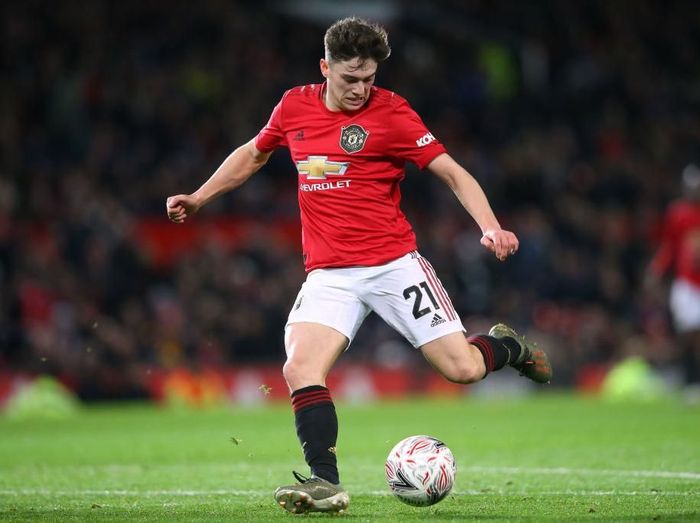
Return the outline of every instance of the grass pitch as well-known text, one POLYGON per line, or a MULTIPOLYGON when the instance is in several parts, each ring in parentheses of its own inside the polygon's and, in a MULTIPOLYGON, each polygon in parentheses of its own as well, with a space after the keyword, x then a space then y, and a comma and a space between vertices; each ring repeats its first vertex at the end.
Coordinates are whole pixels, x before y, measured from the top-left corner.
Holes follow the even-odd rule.
MULTIPOLYGON (((524 400, 502 399, 417 400, 363 405, 337 404, 341 424, 338 448, 342 479, 351 494, 351 506, 343 518, 349 521, 463 521, 467 520, 532 521, 608 520, 615 521, 700 521, 700 409, 672 401, 649 404, 611 404, 588 398, 540 394, 524 400), (458 467, 455 487, 449 497, 431 508, 412 508, 390 496, 383 477, 384 458, 395 442, 411 434, 428 434, 443 439, 454 452, 458 467)), ((62 420, 12 421, 0 418, 0 520, 109 521, 244 521, 261 522, 330 517, 318 514, 292 516, 276 506, 271 495, 276 486, 292 482, 291 469, 307 473, 295 435, 290 406, 284 405, 208 410, 175 410, 146 405, 87 406, 74 418, 62 420)))

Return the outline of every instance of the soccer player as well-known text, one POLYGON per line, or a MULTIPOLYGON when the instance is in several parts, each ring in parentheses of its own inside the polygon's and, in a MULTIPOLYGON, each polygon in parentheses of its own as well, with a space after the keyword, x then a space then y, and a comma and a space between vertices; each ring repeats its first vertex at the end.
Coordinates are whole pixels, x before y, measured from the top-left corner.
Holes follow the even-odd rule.
POLYGON ((289 512, 338 512, 346 508, 350 499, 340 483, 336 459, 338 421, 330 392, 325 386, 326 376, 341 353, 348 348, 365 317, 373 310, 424 354, 429 363, 449 381, 466 384, 483 379, 488 373, 510 365, 538 383, 550 382, 551 369, 547 355, 503 323, 495 325, 487 335, 466 336, 464 327, 431 264, 418 252, 414 232, 400 209, 400 183, 405 175, 405 163, 411 162, 430 171, 448 185, 484 233, 480 243, 503 261, 519 249, 515 234, 501 228, 478 182, 451 158, 403 97, 374 85, 378 65, 390 55, 387 33, 382 27, 354 17, 337 21, 324 33, 325 54, 319 64, 325 83, 300 86, 286 91, 265 126, 254 139, 236 149, 196 192, 168 197, 166 205, 169 218, 179 224, 221 193, 237 188, 264 165, 276 147, 287 146, 298 171, 298 195, 302 227, 303 258, 308 275, 292 307, 285 330, 286 361, 282 370, 290 390, 297 434, 312 474, 310 478, 294 473, 299 483, 278 488, 274 499, 289 512))
POLYGON ((688 164, 682 172, 683 198, 674 202, 668 207, 664 219, 661 243, 650 265, 648 275, 650 283, 658 282, 665 274, 673 273, 673 280, 670 291, 669 306, 678 338, 683 359, 684 379, 690 400, 697 401, 700 393, 700 168, 694 164, 688 164))

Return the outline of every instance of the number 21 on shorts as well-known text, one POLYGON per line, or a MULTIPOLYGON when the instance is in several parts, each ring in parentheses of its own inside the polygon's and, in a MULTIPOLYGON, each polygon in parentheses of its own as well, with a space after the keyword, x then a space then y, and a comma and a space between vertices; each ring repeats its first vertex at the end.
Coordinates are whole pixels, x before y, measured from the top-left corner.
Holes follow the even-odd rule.
POLYGON ((418 319, 434 310, 441 309, 432 291, 425 280, 416 285, 412 285, 403 290, 403 295, 406 300, 414 299, 412 312, 415 319, 418 319), (422 308, 424 292, 426 294, 433 307, 432 309, 428 306, 422 308))

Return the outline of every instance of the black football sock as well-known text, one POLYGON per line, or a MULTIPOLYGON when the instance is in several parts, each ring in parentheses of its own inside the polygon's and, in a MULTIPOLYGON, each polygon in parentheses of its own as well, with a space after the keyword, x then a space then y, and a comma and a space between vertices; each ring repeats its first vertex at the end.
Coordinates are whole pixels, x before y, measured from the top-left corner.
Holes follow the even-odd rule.
POLYGON ((514 363, 520 356, 522 349, 519 343, 514 338, 510 337, 497 338, 486 335, 475 335, 467 338, 468 342, 475 346, 481 353, 484 359, 486 370, 486 375, 493 371, 501 369, 507 364, 514 363))
POLYGON ((338 421, 334 405, 328 389, 320 385, 313 385, 294 391, 291 396, 292 406, 294 411, 297 434, 304 453, 305 459, 311 470, 312 474, 335 484, 339 483, 336 454, 336 445, 338 429, 338 421))

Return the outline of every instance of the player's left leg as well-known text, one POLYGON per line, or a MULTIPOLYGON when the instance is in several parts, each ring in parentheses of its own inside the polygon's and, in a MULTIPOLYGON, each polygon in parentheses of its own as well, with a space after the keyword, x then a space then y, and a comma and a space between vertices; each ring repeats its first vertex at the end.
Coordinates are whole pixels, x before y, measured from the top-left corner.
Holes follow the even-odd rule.
POLYGON ((429 262, 416 251, 378 269, 371 279, 372 292, 364 297, 375 312, 404 336, 414 346, 420 348, 430 364, 448 380, 459 383, 471 383, 482 379, 489 373, 510 365, 516 367, 523 375, 540 383, 549 381, 551 377, 551 368, 544 352, 503 324, 495 325, 487 335, 464 336, 464 328, 447 293, 429 262))
POLYGON ((479 381, 487 375, 487 369, 484 356, 476 347, 468 342, 462 331, 446 335, 425 344, 420 347, 423 354, 432 367, 448 380, 452 382, 465 384, 479 381))
POLYGON ((501 369, 507 365, 514 367, 529 378, 540 383, 548 382, 551 377, 551 369, 544 353, 541 349, 537 349, 537 365, 532 359, 533 352, 529 349, 534 346, 502 323, 491 329, 489 335, 475 335, 467 338, 463 333, 452 333, 426 343, 419 348, 431 365, 449 381, 466 384, 481 380, 490 373, 501 369), (501 329, 509 329, 506 335, 500 337, 501 329))
POLYGON ((521 349, 519 355, 509 354, 509 364, 521 373, 520 374, 538 383, 550 383, 552 376, 552 370, 550 362, 546 352, 535 344, 516 332, 513 328, 501 323, 493 326, 489 331, 489 335, 502 341, 513 340, 517 342, 521 349))

